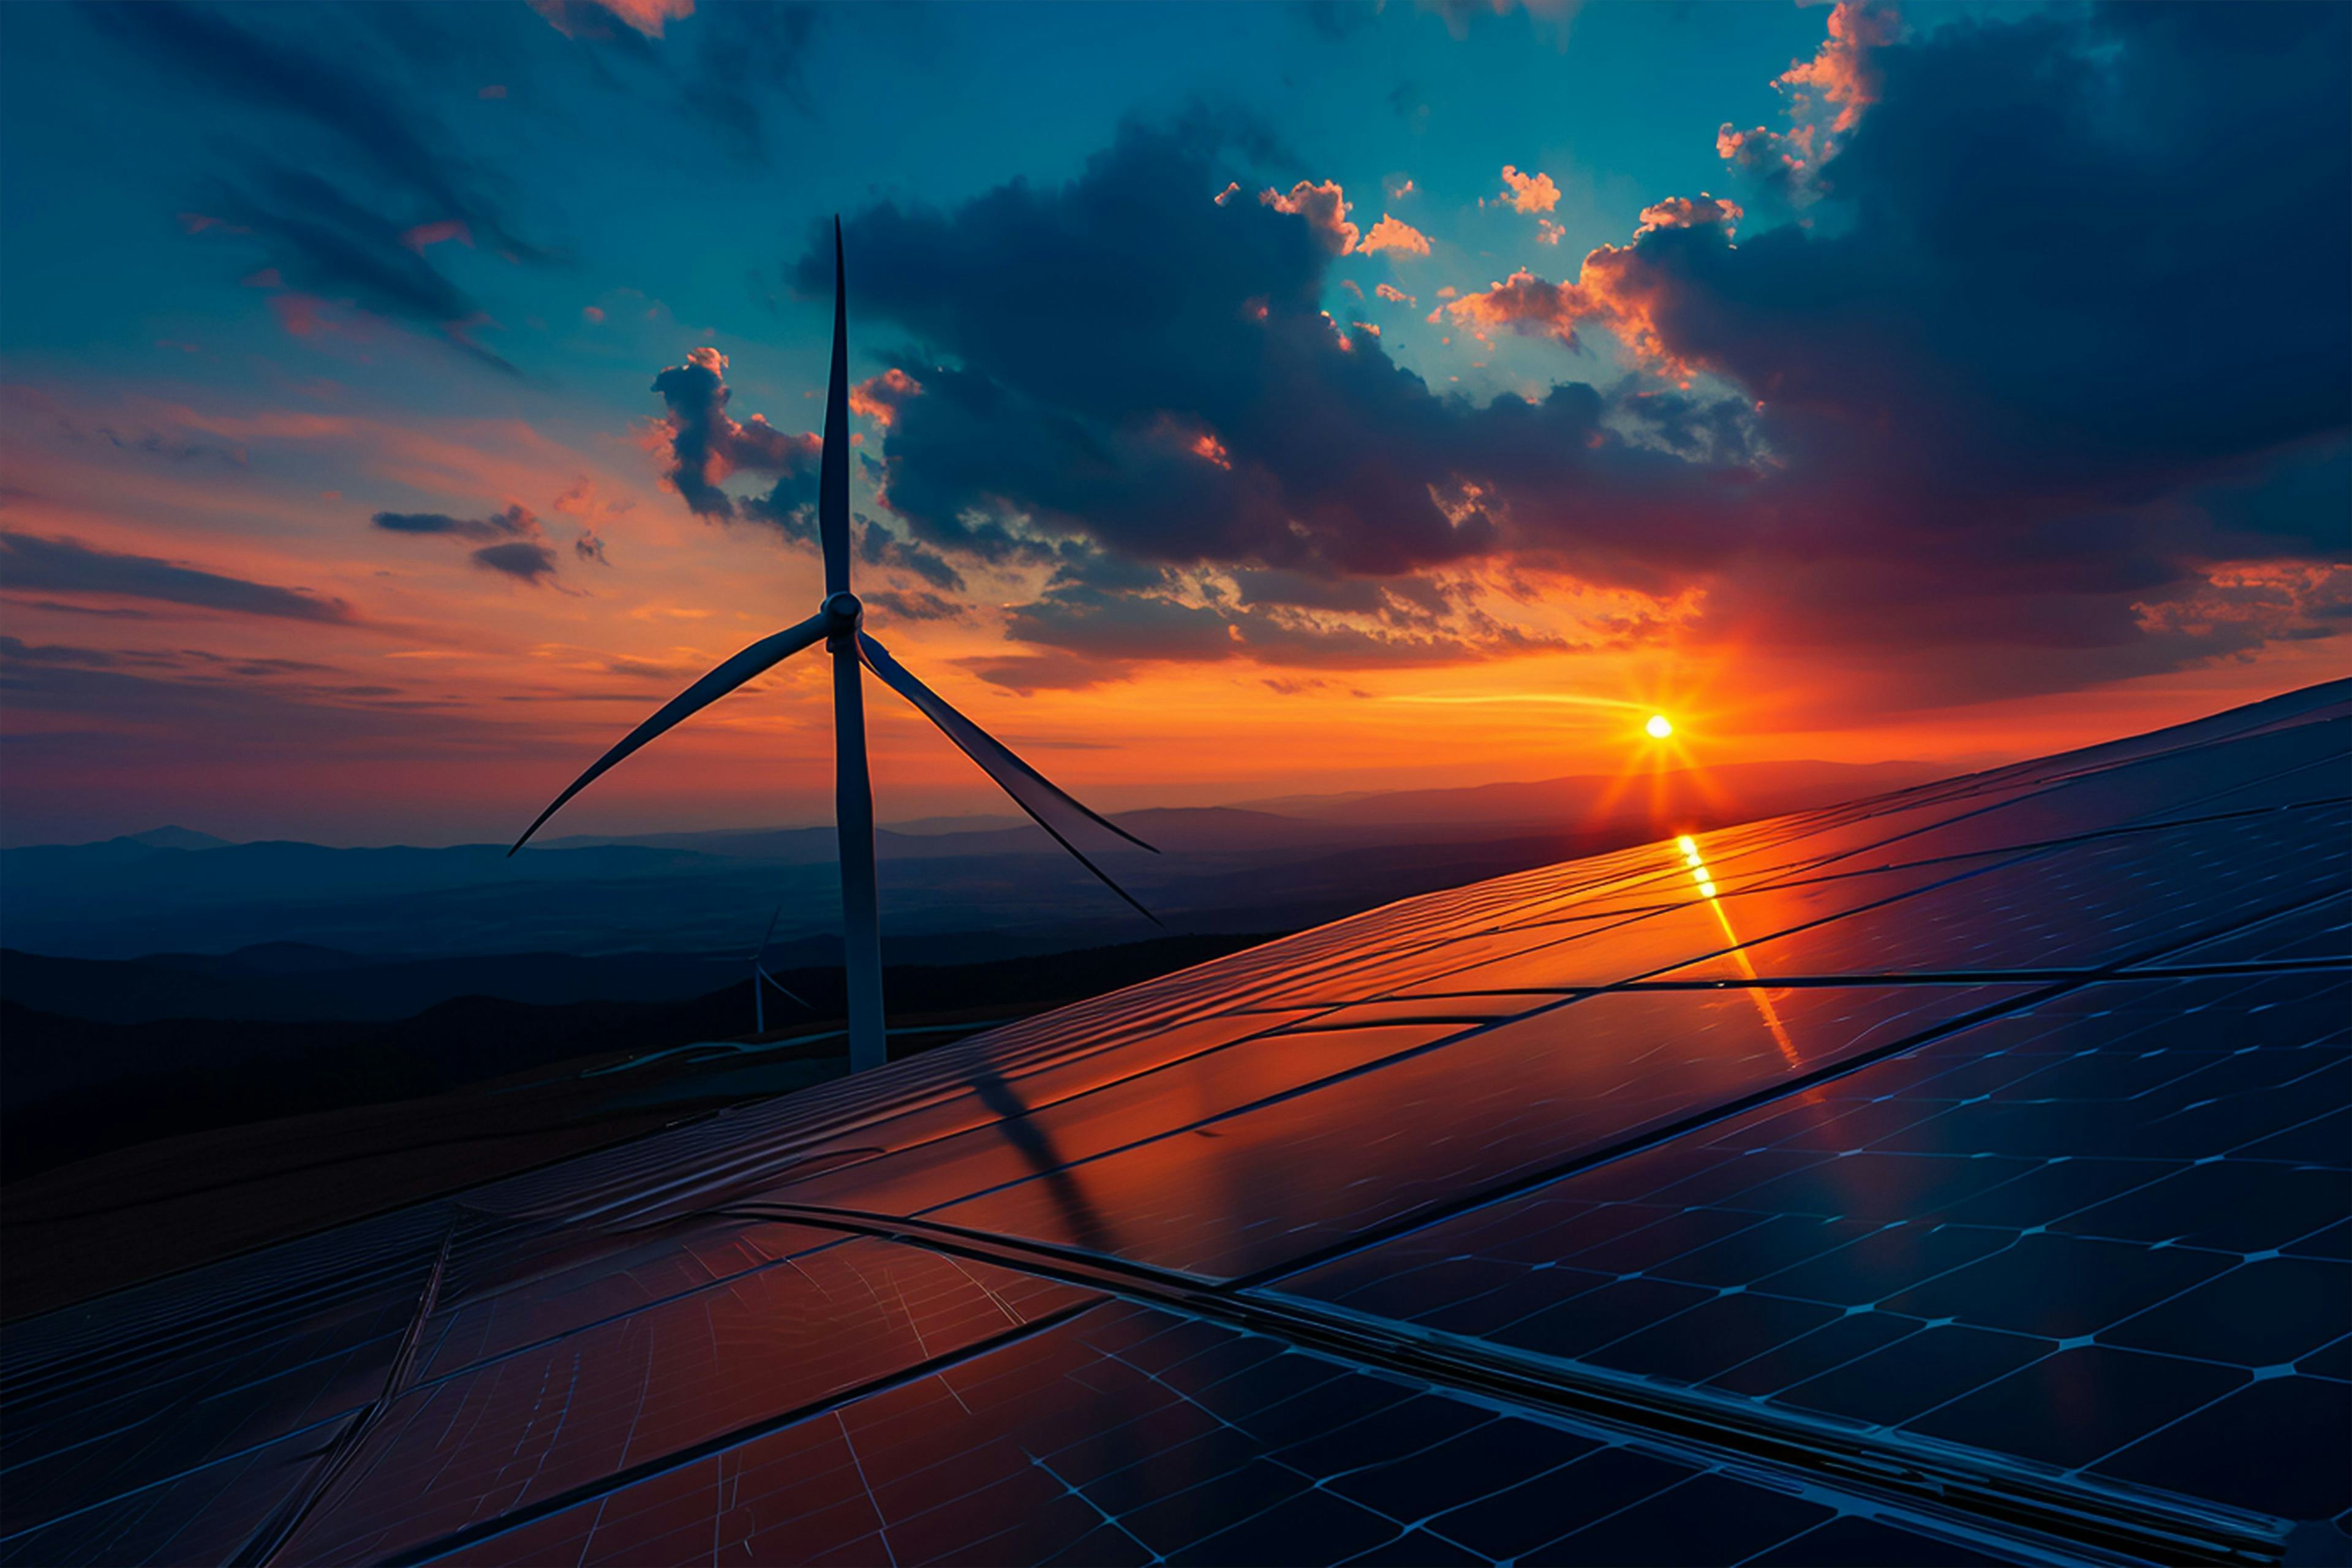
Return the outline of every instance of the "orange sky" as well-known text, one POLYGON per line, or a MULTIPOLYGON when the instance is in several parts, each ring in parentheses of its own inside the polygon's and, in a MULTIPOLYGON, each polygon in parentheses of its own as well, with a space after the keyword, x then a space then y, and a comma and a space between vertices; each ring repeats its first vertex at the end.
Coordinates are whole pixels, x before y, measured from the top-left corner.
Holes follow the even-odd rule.
MULTIPOLYGON (((346 843, 492 838, 518 829, 561 783, 704 668, 813 608, 821 590, 815 555, 761 529, 697 521, 664 490, 640 439, 625 429, 559 439, 522 421, 395 419, 317 388, 315 396, 232 407, 146 391, 68 404, 19 389, 5 440, 9 528, 345 600, 352 616, 338 625, 226 613, 115 595, 16 593, 6 611, 10 634, 33 647, 111 649, 130 670, 199 689, 229 682, 205 664, 246 663, 234 686, 253 701, 217 732, 199 704, 9 711, 10 792, 68 836, 175 821, 235 837, 310 837, 346 843), (569 572, 560 591, 508 581, 432 539, 388 541, 365 530, 362 506, 289 479, 310 469, 389 484, 461 510, 487 493, 532 507, 559 542, 589 527, 604 542, 612 569, 569 572), (56 439, 58 427, 159 430, 241 452, 194 475, 122 463, 111 445, 56 439), (122 747, 76 745, 99 731, 122 747)), ((974 579, 968 623, 871 624, 904 661, 1058 781, 1107 809, 1615 772, 1659 754, 1639 727, 1654 709, 1674 718, 1676 747, 1696 765, 1796 758, 1853 762, 1929 759, 1972 766, 2140 731, 2336 674, 2331 644, 2289 644, 2263 657, 2082 691, 1917 712, 1885 707, 1836 665, 1677 641, 1401 670, 1282 670, 1246 662, 1146 664, 1096 686, 1015 693, 965 668, 1012 652, 992 605, 1017 602, 1035 583, 1018 573, 974 579)), ((822 660, 805 655, 630 762, 565 812, 557 832, 609 832, 823 819, 830 805, 829 720, 822 660)), ((973 768, 896 698, 876 688, 868 704, 883 818, 1005 808, 973 768)), ((1514 624, 1578 638, 1630 602, 1554 584, 1529 601, 1490 588, 1484 600, 1514 624)))

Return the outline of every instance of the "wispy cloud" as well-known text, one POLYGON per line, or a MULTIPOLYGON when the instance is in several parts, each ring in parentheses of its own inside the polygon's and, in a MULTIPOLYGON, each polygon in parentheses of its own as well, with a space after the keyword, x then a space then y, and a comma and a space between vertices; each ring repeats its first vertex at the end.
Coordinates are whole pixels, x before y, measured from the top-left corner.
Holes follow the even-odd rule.
POLYGON ((0 530, 0 584, 10 589, 140 599, 232 614, 327 623, 354 623, 360 618, 348 603, 305 590, 256 582, 156 557, 110 551, 69 538, 46 538, 0 530))

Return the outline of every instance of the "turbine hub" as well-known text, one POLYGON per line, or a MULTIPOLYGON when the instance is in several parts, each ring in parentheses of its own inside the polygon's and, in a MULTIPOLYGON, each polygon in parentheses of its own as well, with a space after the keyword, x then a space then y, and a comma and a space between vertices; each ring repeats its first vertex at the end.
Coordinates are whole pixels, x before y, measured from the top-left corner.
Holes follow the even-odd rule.
POLYGON ((863 605, 856 595, 845 590, 828 595, 821 607, 835 631, 851 631, 856 629, 862 622, 863 605))

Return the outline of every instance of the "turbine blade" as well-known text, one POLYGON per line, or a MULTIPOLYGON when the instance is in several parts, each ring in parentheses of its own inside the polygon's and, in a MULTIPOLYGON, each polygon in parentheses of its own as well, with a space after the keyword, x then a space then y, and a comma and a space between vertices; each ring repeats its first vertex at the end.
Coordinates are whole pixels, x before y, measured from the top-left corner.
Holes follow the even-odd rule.
POLYGON ((850 589, 848 374, 845 310, 845 283, 840 220, 835 216, 836 296, 830 376, 822 445, 819 504, 819 528, 827 596, 850 589))
POLYGON ((568 801, 605 772, 656 737, 799 651, 824 638, 828 619, 821 614, 753 644, 720 664, 655 713, 590 767, 548 806, 508 851, 510 858, 568 801))
POLYGON ((1124 900, 1156 925, 1164 923, 1078 849, 1044 815, 1035 797, 1068 807, 1139 847, 1157 853, 1156 848, 1078 802, 946 702, 902 666, 876 639, 861 631, 857 637, 861 658, 876 675, 928 717, 1072 857, 1124 900))
POLYGON ((762 967, 757 970, 758 976, 777 991, 804 1009, 814 1012, 814 1007, 796 994, 785 987, 762 967))
POLYGON ((773 929, 780 920, 782 904, 781 900, 772 912, 772 917, 765 929, 761 942, 754 955, 755 967, 762 961, 772 941, 773 929))
POLYGON ((860 656, 876 675, 928 716, 1019 803, 1019 795, 1004 776, 1008 772, 1042 790, 1047 796, 1137 847, 1156 854, 1157 848, 1076 800, 940 698, 897 661, 874 637, 861 630, 858 636, 860 656))

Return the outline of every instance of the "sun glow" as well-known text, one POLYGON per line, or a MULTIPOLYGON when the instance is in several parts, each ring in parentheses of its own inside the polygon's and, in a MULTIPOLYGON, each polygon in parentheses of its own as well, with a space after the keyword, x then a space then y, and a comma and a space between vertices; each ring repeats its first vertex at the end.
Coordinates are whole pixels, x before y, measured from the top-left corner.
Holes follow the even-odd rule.
POLYGON ((1644 732, 1653 739, 1663 740, 1669 738, 1674 732, 1674 726, 1664 715, 1653 713, 1643 725, 1644 732))

